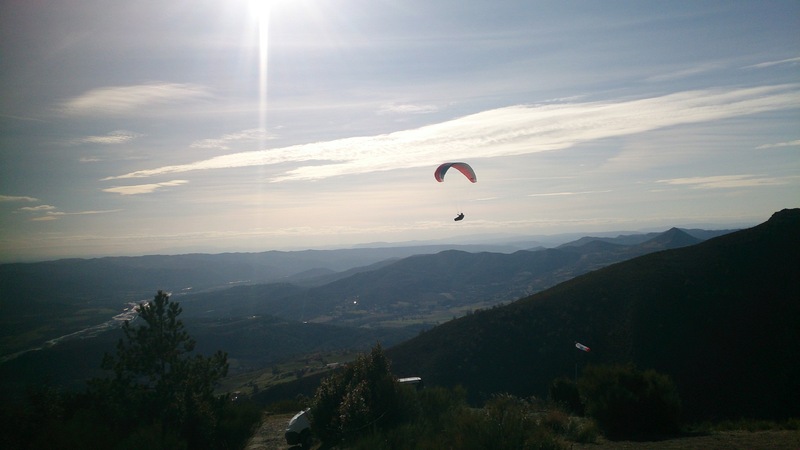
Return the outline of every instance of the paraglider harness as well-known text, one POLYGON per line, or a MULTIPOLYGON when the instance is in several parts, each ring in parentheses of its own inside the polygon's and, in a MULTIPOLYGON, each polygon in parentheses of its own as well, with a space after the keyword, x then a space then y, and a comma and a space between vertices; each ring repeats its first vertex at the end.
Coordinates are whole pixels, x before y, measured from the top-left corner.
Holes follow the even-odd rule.
POLYGON ((464 215, 463 213, 459 213, 454 219, 454 221, 460 221, 464 219, 464 215))

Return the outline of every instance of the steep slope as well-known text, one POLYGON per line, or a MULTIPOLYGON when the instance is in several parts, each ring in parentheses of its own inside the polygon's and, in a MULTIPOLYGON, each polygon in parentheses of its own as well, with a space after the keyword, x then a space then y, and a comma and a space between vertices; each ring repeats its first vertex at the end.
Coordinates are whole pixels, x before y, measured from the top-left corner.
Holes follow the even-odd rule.
POLYGON ((800 336, 800 209, 780 211, 764 224, 688 247, 650 254, 592 272, 512 304, 480 312, 440 326, 387 351, 399 375, 421 375, 431 384, 464 385, 475 400, 495 392, 510 392, 520 395, 545 395, 549 381, 560 376, 573 377, 578 369, 588 363, 632 362, 643 368, 652 368, 671 375, 679 387, 689 418, 758 416, 763 417, 784 417, 800 415, 800 352, 796 345, 800 336), (591 353, 579 352, 573 347, 576 340, 591 346, 591 353))

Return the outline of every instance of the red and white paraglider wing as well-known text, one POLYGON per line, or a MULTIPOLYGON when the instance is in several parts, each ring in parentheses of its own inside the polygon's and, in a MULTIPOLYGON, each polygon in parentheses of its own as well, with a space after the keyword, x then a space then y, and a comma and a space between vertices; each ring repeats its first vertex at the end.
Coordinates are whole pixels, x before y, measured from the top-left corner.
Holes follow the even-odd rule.
POLYGON ((436 180, 443 183, 445 174, 451 167, 457 169, 473 183, 477 183, 477 178, 474 171, 469 164, 461 162, 449 162, 440 165, 435 171, 434 175, 436 180))

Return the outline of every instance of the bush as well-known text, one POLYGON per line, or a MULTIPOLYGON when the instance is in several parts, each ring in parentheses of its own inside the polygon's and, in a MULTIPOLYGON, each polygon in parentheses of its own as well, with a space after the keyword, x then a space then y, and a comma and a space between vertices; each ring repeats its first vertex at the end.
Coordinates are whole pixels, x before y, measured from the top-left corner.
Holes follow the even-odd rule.
POLYGON ((345 438, 354 438, 375 429, 389 427, 396 423, 399 412, 399 385, 390 371, 390 365, 382 350, 378 344, 369 354, 359 356, 355 362, 349 364, 341 371, 335 373, 323 380, 316 392, 311 412, 313 432, 324 442, 333 443, 345 438))
POLYGON ((562 377, 554 380, 549 387, 548 398, 551 403, 557 407, 563 408, 574 414, 583 415, 585 410, 582 400, 581 400, 577 383, 571 379, 562 377))
POLYGON ((565 448, 558 435, 540 422, 540 414, 529 401, 506 394, 499 394, 491 398, 484 406, 482 410, 464 408, 459 412, 452 428, 446 431, 446 435, 452 438, 451 444, 453 448, 466 449, 486 449, 501 448, 551 450, 557 450, 565 448))
POLYGON ((259 405, 254 402, 245 400, 243 401, 229 402, 224 408, 217 432, 220 443, 220 448, 234 449, 244 447, 261 421, 262 411, 259 405))
POLYGON ((680 424, 680 401, 675 386, 669 377, 651 370, 639 371, 631 365, 618 365, 614 366, 590 366, 585 369, 578 383, 579 390, 586 406, 586 413, 595 419, 609 439, 650 437, 678 433, 680 424))
POLYGON ((337 444, 338 448, 399 450, 411 448, 422 450, 448 448, 470 450, 502 448, 550 450, 559 450, 567 447, 566 441, 594 442, 598 434, 596 425, 590 420, 573 418, 560 409, 542 413, 540 406, 530 401, 506 394, 495 395, 480 409, 469 407, 466 401, 467 393, 461 386, 451 389, 431 386, 419 391, 407 386, 399 385, 389 370, 389 362, 378 345, 369 355, 362 355, 355 361, 322 381, 316 392, 311 411, 313 432, 327 445, 337 444))

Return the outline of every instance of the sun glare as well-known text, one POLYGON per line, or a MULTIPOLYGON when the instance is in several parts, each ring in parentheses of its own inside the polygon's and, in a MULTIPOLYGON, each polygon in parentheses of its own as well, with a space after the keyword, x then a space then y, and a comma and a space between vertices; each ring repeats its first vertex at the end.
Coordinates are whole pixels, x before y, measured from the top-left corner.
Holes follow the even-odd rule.
MULTIPOLYGON (((266 130, 268 89, 269 24, 272 8, 276 1, 274 0, 250 0, 249 5, 251 14, 255 20, 257 28, 258 44, 258 85, 259 107, 258 126, 262 131, 266 130)), ((261 149, 263 149, 264 142, 260 142, 261 149)))

